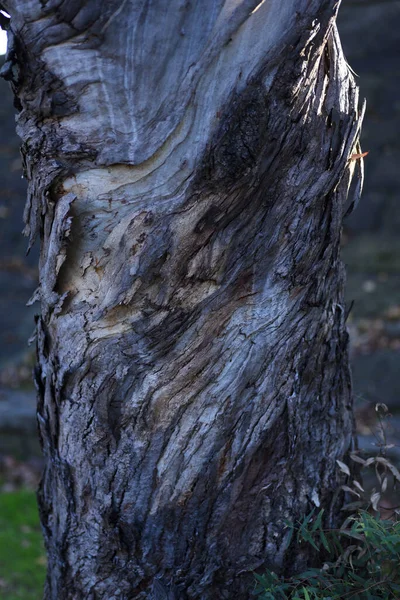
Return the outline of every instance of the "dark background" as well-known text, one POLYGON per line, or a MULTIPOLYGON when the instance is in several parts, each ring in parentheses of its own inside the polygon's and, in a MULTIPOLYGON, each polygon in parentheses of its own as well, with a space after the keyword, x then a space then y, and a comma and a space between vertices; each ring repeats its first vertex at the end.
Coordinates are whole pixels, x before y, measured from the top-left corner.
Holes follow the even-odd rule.
MULTIPOLYGON (((338 22, 345 54, 350 65, 359 76, 360 96, 368 100, 362 138, 362 149, 370 152, 365 160, 366 177, 362 202, 346 222, 343 247, 343 256, 348 272, 347 303, 355 301, 348 320, 352 343, 352 366, 361 446, 368 448, 380 441, 376 439, 375 402, 385 402, 393 414, 388 432, 395 443, 399 443, 397 424, 400 420, 400 379, 398 375, 400 350, 400 102, 400 0, 344 0, 338 22)), ((18 139, 14 130, 14 112, 11 93, 6 82, 0 79, 0 455, 12 455, 24 459, 39 455, 35 421, 35 395, 31 380, 34 348, 26 343, 33 331, 33 317, 39 306, 25 307, 37 284, 37 247, 26 257, 26 239, 21 235, 26 183, 22 176, 18 139)))

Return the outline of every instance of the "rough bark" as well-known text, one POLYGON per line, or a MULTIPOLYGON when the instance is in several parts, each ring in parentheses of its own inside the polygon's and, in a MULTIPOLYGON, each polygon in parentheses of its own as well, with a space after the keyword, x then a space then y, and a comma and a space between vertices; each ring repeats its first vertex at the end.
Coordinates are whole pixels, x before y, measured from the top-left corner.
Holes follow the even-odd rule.
POLYGON ((355 161, 348 160, 357 147, 361 118, 356 85, 345 61, 335 25, 338 3, 332 0, 204 0, 197 2, 170 0, 47 0, 8 0, 2 5, 11 15, 12 45, 2 74, 12 82, 19 111, 17 121, 29 184, 26 221, 31 243, 40 234, 40 316, 37 323, 38 367, 38 417, 46 464, 38 500, 50 564, 44 597, 48 600, 173 598, 190 599, 250 598, 253 569, 294 567, 306 559, 289 549, 283 520, 298 518, 315 506, 327 509, 327 522, 334 523, 339 506, 332 499, 338 479, 335 461, 349 449, 352 433, 351 392, 343 295, 344 269, 339 257, 342 220, 355 161))

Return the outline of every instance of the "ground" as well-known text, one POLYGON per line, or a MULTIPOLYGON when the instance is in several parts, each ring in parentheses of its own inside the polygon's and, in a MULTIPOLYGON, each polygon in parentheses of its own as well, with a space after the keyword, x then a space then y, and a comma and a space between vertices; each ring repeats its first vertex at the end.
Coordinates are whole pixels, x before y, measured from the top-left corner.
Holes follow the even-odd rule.
POLYGON ((15 491, 0 492, 0 597, 9 600, 38 600, 41 596, 44 582, 46 561, 39 523, 36 502, 36 494, 31 490, 21 490, 15 491))

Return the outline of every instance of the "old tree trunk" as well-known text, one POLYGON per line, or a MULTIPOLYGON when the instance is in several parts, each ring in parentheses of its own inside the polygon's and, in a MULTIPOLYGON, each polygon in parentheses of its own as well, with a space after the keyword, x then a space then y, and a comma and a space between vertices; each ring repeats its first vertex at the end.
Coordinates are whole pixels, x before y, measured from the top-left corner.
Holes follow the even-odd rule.
POLYGON ((10 14, 8 55, 2 73, 11 82, 16 96, 17 122, 29 185, 26 221, 31 243, 40 235, 40 316, 37 323, 39 423, 46 465, 38 500, 50 564, 44 597, 49 600, 176 598, 209 600, 250 598, 254 569, 297 567, 307 559, 288 548, 284 520, 299 518, 314 506, 326 508, 327 522, 334 523, 340 507, 333 499, 338 477, 335 461, 346 453, 352 438, 351 392, 343 295, 344 271, 339 255, 341 225, 354 164, 361 119, 357 88, 344 58, 335 25, 337 0, 68 0, 3 0, 2 8, 10 14))

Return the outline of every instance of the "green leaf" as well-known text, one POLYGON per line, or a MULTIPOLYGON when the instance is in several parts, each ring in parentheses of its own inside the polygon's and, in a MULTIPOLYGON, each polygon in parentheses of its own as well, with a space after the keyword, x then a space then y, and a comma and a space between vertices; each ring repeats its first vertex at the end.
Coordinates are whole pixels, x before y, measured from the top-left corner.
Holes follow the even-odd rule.
POLYGON ((320 538, 321 542, 326 550, 327 550, 327 552, 331 553, 331 549, 329 545, 328 541, 322 529, 321 529, 319 533, 320 533, 320 538))
POLYGON ((315 532, 316 530, 321 528, 322 517, 324 512, 324 509, 321 509, 319 512, 315 521, 312 528, 312 531, 315 532))
POLYGON ((306 588, 304 586, 303 588, 303 592, 305 600, 311 600, 310 597, 310 596, 306 588))
POLYGON ((303 540, 307 542, 318 551, 319 551, 319 547, 316 543, 312 537, 311 533, 309 533, 306 529, 303 533, 303 540))

